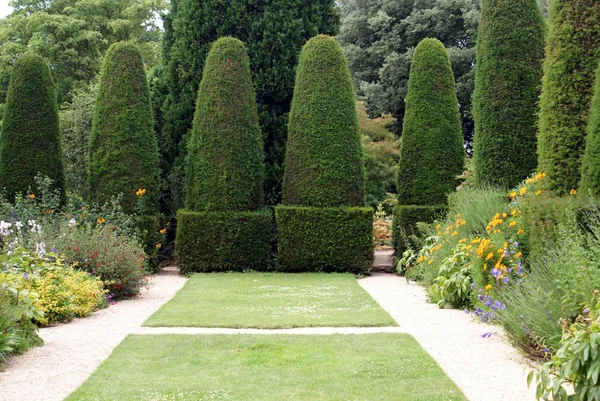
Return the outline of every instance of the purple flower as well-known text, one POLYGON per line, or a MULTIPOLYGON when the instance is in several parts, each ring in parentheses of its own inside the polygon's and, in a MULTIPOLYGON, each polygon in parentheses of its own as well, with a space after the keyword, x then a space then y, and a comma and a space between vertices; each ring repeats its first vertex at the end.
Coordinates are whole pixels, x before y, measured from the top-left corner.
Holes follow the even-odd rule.
POLYGON ((57 253, 57 249, 56 245, 53 245, 51 249, 52 254, 53 253, 57 253))
POLYGON ((464 312, 468 314, 470 313, 468 309, 464 309, 464 312))
POLYGON ((509 283, 510 279, 507 277, 506 276, 503 280, 503 281, 505 284, 509 283))
POLYGON ((487 338, 491 337, 492 333, 490 332, 485 332, 487 333, 483 333, 481 336, 481 337, 486 338, 487 338))
POLYGON ((494 278, 498 278, 499 274, 500 276, 500 272, 497 268, 493 268, 495 269, 492 269, 491 273, 494 278))
POLYGON ((29 278, 29 276, 27 272, 24 272, 24 277, 27 281, 29 278))
POLYGON ((472 290, 470 291, 474 290, 475 286, 475 285, 474 281, 471 285, 470 289, 472 290))
POLYGON ((587 315, 589 313, 589 309, 587 308, 585 308, 583 312, 583 313, 587 315))

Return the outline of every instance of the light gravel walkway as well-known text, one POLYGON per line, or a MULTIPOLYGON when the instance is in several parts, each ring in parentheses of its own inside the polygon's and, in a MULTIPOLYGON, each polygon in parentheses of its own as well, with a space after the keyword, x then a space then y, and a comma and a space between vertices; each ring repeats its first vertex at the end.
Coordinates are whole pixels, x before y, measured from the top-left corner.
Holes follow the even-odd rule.
POLYGON ((411 334, 421 345, 439 364, 446 373, 460 388, 470 401, 535 401, 535 391, 527 389, 526 376, 533 366, 512 347, 503 336, 500 328, 475 322, 465 311, 440 309, 434 304, 426 303, 426 294, 424 288, 414 283, 408 284, 403 277, 388 275, 374 275, 360 280, 359 284, 394 318, 405 332, 411 334), (483 338, 482 333, 497 332, 488 338, 483 338))
POLYGON ((122 340, 129 334, 307 334, 341 334, 410 333, 416 339, 463 391, 470 401, 534 401, 533 392, 526 389, 525 376, 530 369, 524 359, 499 335, 482 339, 482 333, 493 331, 493 327, 475 323, 462 311, 438 309, 435 305, 426 303, 424 289, 416 284, 408 285, 404 278, 386 274, 376 275, 359 280, 360 285, 399 323, 401 327, 351 328, 328 327, 283 329, 279 330, 193 328, 178 327, 170 328, 141 327, 142 323, 181 288, 186 281, 172 269, 154 277, 152 287, 138 299, 120 302, 85 319, 77 319, 69 324, 40 329, 40 334, 45 342, 44 346, 32 349, 24 355, 11 358, 5 372, 0 372, 0 401, 60 401, 81 385, 122 340))

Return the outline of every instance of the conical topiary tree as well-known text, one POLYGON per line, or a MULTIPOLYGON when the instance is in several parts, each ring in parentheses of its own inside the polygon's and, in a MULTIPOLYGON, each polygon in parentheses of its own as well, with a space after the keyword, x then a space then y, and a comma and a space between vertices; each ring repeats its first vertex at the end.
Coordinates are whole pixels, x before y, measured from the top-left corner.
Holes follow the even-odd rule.
POLYGON ((153 129, 153 117, 149 94, 149 88, 140 50, 133 44, 126 42, 112 44, 106 53, 100 76, 100 84, 94 110, 89 147, 89 189, 90 201, 102 204, 121 193, 123 197, 122 205, 125 212, 132 213, 135 209, 137 202, 136 192, 140 189, 146 189, 144 196, 147 209, 144 214, 155 215, 158 195, 158 154, 157 143, 153 129))
POLYGON ((0 186, 5 189, 10 200, 14 199, 15 193, 26 194, 31 190, 36 191, 35 178, 37 174, 53 179, 55 188, 60 191, 62 204, 65 200, 64 176, 60 138, 58 111, 55 87, 48 65, 41 56, 31 53, 25 53, 16 62, 11 76, 6 103, 0 145, 0 186))
POLYGON ((489 184, 507 187, 513 187, 532 173, 537 167, 536 147, 537 109, 542 73, 542 61, 544 57, 544 23, 536 0, 483 0, 477 40, 477 56, 473 110, 475 125, 474 150, 474 160, 476 180, 480 184, 489 184))
POLYGON ((364 207, 364 163, 352 80, 340 45, 332 36, 320 35, 308 41, 301 51, 289 120, 288 137, 283 184, 283 205, 275 209, 278 228, 278 261, 280 270, 290 271, 325 270, 363 271, 370 268, 373 250, 371 234, 372 228, 372 209, 364 207))
POLYGON ((463 142, 455 83, 447 52, 442 43, 436 39, 427 38, 421 41, 414 51, 409 78, 400 157, 397 188, 398 192, 398 204, 394 212, 394 245, 397 256, 403 252, 408 237, 414 233, 417 222, 429 222, 445 210, 448 194, 456 189, 456 177, 462 172, 464 157, 463 142))
POLYGON ((596 69, 600 60, 600 3, 596 0, 555 0, 551 4, 549 29, 540 102, 540 111, 538 145, 538 169, 548 174, 548 189, 560 194, 567 193, 578 186, 581 175, 581 163, 585 148, 585 136, 593 90, 593 85, 596 69))
POLYGON ((589 121, 587 129, 586 144, 585 153, 582 164, 582 175, 579 189, 585 191, 589 189, 592 193, 596 195, 600 194, 600 65, 597 70, 594 97, 593 97, 589 121))
POLYGON ((263 186, 264 182, 264 161, 263 142, 259 126, 247 52, 242 42, 235 38, 225 37, 214 42, 207 57, 198 93, 192 132, 189 142, 186 166, 186 209, 178 212, 177 252, 182 272, 249 269, 262 270, 268 268, 272 221, 270 213, 259 210, 264 206, 263 186))

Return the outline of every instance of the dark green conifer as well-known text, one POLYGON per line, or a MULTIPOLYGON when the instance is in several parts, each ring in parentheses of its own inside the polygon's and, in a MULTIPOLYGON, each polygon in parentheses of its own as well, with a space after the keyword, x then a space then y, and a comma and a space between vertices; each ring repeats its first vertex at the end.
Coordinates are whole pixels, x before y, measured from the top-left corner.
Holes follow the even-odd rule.
POLYGON ((551 5, 550 18, 540 104, 540 112, 538 146, 538 169, 548 174, 548 189, 560 194, 568 193, 572 189, 577 187, 581 178, 581 169, 582 157, 585 151, 585 139, 591 100, 593 95, 595 72, 600 61, 600 2, 596 0, 554 0, 551 5))
POLYGON ((544 23, 536 0, 482 0, 481 19, 479 24, 478 33, 475 90, 473 97, 473 110, 475 125, 474 150, 474 159, 476 179, 479 184, 489 184, 507 187, 513 187, 532 173, 537 167, 537 140, 536 136, 537 122, 537 104, 541 87, 542 63, 544 56, 544 23))
POLYGON ((5 189, 9 199, 13 200, 16 193, 24 195, 36 190, 35 179, 36 175, 47 176, 53 180, 55 189, 61 192, 61 202, 65 202, 64 175, 60 140, 59 121, 55 87, 48 65, 41 56, 31 53, 26 53, 19 58, 14 66, 8 91, 0 143, 0 186, 5 189))
POLYGON ((589 190, 596 195, 600 194, 600 67, 599 65, 596 76, 595 93, 593 98, 587 130, 585 155, 584 156, 582 166, 582 176, 580 184, 580 189, 584 191, 589 190))

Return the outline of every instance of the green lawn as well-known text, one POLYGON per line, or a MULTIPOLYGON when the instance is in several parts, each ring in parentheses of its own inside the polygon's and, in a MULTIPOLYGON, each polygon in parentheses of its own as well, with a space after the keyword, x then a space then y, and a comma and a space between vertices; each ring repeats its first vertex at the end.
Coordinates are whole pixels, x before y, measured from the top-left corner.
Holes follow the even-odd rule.
POLYGON ((217 273, 193 275, 175 297, 162 307, 144 323, 145 326, 160 327, 177 327, 274 328, 327 326, 395 326, 395 321, 358 284, 352 274, 329 274, 319 273, 297 274, 269 273, 217 273))
POLYGON ((181 400, 277 401, 281 400, 308 401, 361 400, 443 401, 466 400, 461 392, 411 336, 404 334, 372 334, 368 335, 208 335, 204 336, 180 335, 133 335, 126 338, 96 371, 67 401, 84 400, 170 401, 181 400))

